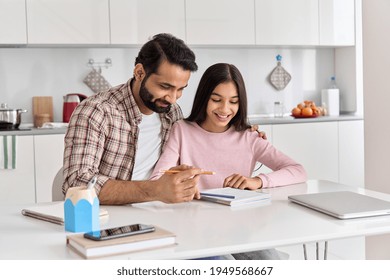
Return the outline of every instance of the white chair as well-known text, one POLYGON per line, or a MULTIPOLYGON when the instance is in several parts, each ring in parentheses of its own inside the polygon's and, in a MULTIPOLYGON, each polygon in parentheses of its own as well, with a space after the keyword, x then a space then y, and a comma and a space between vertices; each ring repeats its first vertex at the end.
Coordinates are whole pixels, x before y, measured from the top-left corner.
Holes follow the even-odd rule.
POLYGON ((62 191, 62 187, 64 179, 63 176, 63 169, 62 166, 55 176, 52 186, 52 201, 62 201, 66 198, 65 197, 62 191))

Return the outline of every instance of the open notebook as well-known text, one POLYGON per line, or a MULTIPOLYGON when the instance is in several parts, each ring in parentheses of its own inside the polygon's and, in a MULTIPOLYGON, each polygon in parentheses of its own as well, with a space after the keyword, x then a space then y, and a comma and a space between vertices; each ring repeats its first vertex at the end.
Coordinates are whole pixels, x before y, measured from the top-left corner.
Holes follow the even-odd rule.
POLYGON ((365 195, 348 191, 340 191, 336 192, 314 193, 310 194, 292 195, 287 198, 291 201, 315 210, 332 216, 341 219, 347 219, 384 215, 390 215, 390 202, 365 195))
POLYGON ((264 204, 271 201, 271 195, 268 193, 260 191, 255 191, 238 189, 234 188, 216 188, 212 189, 208 189, 201 193, 201 200, 204 200, 221 204, 228 205, 232 207, 249 205, 258 204, 264 204))

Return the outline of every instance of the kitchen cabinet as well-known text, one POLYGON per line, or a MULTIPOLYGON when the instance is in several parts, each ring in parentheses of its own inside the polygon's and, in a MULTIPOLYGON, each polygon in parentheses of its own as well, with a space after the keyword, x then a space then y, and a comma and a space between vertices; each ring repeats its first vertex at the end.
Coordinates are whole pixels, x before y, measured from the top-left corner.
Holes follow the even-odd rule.
POLYGON ((339 45, 353 46, 355 43, 355 0, 319 0, 319 10, 320 14, 319 19, 320 45, 330 46, 339 45))
MULTIPOLYGON (((261 125, 259 130, 266 131, 268 139, 274 146, 304 166, 308 174, 309 179, 319 178, 357 187, 364 187, 364 120, 357 120, 355 121, 322 122, 314 123, 261 125)), ((265 165, 254 172, 253 175, 272 172, 265 165)))
POLYGON ((27 44, 26 21, 26 13, 25 0, 0 0, 0 44, 27 44))
POLYGON ((0 27, 0 44, 99 45, 143 44, 153 35, 163 32, 170 33, 194 45, 254 45, 277 46, 283 45, 316 46, 353 46, 355 42, 355 0, 296 0, 292 1, 284 0, 168 0, 164 1, 154 0, 0 0, 0 27))
POLYGON ((187 44, 226 45, 255 45, 255 22, 253 8, 253 0, 202 0, 186 0, 186 20, 187 44))
POLYGON ((17 150, 16 169, 12 170, 0 170, 0 203, 5 202, 22 203, 48 202, 52 201, 52 184, 55 176, 63 164, 64 134, 52 134, 48 135, 39 135, 17 136, 17 150), (22 186, 22 188, 15 189, 15 186, 22 186))
POLYGON ((338 141, 338 122, 320 122, 318 123, 310 123, 288 124, 273 125, 273 144, 280 150, 304 166, 307 172, 309 180, 314 178, 339 182, 338 141))
POLYGON ((309 179, 319 179, 332 181, 343 184, 360 187, 364 187, 364 120, 358 120, 352 121, 347 121, 289 124, 272 125, 272 143, 277 148, 303 165, 307 172, 309 179))
POLYGON ((359 187, 364 187, 365 178, 364 175, 364 121, 340 121, 338 124, 339 146, 339 167, 340 171, 339 176, 339 183, 359 187))
POLYGON ((296 0, 292 1, 284 0, 275 0, 271 1, 265 0, 255 0, 256 22, 256 45, 291 45, 352 46, 355 44, 355 0, 321 0, 317 1, 307 0, 296 0))
MULTIPOLYGON (((364 120, 358 120, 356 121, 346 121, 315 123, 273 125, 272 128, 274 145, 300 163, 305 167, 309 178, 319 178, 357 187, 364 187, 364 120)), ((328 258, 335 260, 348 260, 365 259, 365 237, 357 237, 328 242, 328 258)), ((278 248, 282 251, 286 252, 290 255, 290 259, 303 259, 303 249, 301 245, 278 248)), ((307 244, 309 259, 315 259, 315 244, 311 243, 307 244)), ((322 255, 324 242, 320 242, 320 251, 322 255)))
MULTIPOLYGON (((309 179, 320 178, 323 180, 328 180, 343 184, 360 187, 364 187, 364 120, 358 119, 356 120, 345 120, 321 122, 294 123, 259 125, 260 130, 265 131, 268 139, 274 146, 303 165, 307 171, 309 179)), ((253 123, 260 123, 262 120, 257 120, 253 123)))
POLYGON ((109 32, 109 4, 108 0, 26 0, 27 8, 28 44, 110 44, 109 32))
POLYGON ((111 44, 144 44, 152 36, 159 33, 170 33, 179 38, 185 40, 185 0, 110 0, 110 17, 111 39, 111 44))
POLYGON ((256 45, 304 45, 311 46, 318 45, 319 41, 319 32, 318 28, 319 16, 318 10, 319 8, 318 1, 308 0, 296 0, 292 1, 286 0, 255 0, 256 30, 256 45))
MULTIPOLYGON (((365 187, 364 162, 364 120, 357 120, 355 121, 338 121, 338 129, 339 175, 339 183, 359 187, 365 187)), ((329 251, 335 256, 341 259, 358 259, 365 260, 365 237, 357 237, 329 242, 329 251)))
POLYGON ((35 203, 35 188, 34 181, 35 177, 34 170, 34 136, 16 136, 17 145, 16 146, 16 169, 4 170, 0 170, 0 203, 35 203))
POLYGON ((40 135, 34 136, 35 165, 35 175, 36 197, 36 202, 48 202, 52 201, 52 184, 55 176, 59 170, 63 165, 64 138, 64 134, 55 134, 53 135, 40 135))

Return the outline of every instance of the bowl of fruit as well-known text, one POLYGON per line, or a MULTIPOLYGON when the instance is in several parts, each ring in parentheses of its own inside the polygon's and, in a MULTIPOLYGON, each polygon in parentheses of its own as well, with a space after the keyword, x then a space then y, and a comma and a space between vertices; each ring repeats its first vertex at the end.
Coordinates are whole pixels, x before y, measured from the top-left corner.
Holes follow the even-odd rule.
POLYGON ((315 102, 309 100, 305 100, 305 101, 298 104, 297 105, 297 106, 292 109, 291 113, 294 118, 315 118, 319 116, 323 116, 324 114, 324 110, 322 107, 316 106, 315 102))

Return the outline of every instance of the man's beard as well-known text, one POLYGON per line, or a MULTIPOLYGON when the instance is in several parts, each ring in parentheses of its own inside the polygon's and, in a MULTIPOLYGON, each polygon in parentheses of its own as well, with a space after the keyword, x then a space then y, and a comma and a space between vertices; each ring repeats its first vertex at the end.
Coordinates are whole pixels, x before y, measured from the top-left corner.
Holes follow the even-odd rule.
POLYGON ((140 88, 139 95, 145 106, 151 110, 157 113, 166 113, 170 110, 171 106, 171 104, 165 101, 160 99, 160 102, 162 102, 168 105, 167 107, 161 107, 156 104, 156 101, 159 101, 159 99, 157 99, 154 101, 152 101, 154 97, 146 88, 145 85, 145 83, 147 79, 144 79, 141 84, 140 88))

